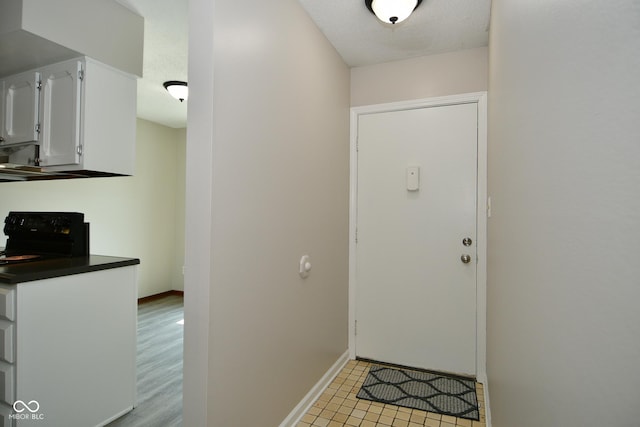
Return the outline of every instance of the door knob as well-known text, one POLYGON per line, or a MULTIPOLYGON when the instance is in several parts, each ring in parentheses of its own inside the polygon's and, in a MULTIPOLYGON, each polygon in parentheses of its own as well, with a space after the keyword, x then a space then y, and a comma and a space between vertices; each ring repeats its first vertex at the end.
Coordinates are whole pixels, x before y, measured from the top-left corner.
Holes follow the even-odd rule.
POLYGON ((468 237, 467 237, 462 240, 463 245, 469 247, 467 246, 471 246, 472 242, 472 239, 468 237))
POLYGON ((470 262, 471 260, 471 256, 467 254, 463 254, 461 257, 461 261, 466 264, 470 262))

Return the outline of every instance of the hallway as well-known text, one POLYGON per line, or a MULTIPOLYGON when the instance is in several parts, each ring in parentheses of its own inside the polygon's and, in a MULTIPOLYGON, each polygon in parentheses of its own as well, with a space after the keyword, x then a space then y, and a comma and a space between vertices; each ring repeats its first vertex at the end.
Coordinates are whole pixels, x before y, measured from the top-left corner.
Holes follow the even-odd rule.
POLYGON ((111 427, 161 427, 176 427, 182 425, 182 406, 183 326, 180 322, 183 318, 183 297, 171 295, 138 305, 137 350, 137 407, 127 414, 107 425, 111 427))

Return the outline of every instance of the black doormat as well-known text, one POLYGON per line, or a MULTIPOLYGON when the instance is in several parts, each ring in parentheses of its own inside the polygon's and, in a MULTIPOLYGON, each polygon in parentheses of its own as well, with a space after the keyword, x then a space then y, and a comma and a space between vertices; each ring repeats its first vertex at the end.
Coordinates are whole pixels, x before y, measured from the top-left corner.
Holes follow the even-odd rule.
POLYGON ((366 378, 356 397, 362 399, 427 411, 462 418, 479 421, 479 410, 475 388, 475 384, 473 380, 436 373, 392 368, 386 366, 372 365, 366 378))

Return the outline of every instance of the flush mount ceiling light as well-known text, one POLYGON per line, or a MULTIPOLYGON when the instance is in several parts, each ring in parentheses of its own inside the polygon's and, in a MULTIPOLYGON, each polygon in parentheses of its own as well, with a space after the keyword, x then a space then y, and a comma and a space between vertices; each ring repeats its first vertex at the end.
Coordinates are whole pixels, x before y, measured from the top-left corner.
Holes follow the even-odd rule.
POLYGON ((401 22, 410 16, 411 14, 420 4, 422 0, 365 0, 365 3, 368 9, 378 17, 383 22, 391 24, 395 24, 401 22))
POLYGON ((167 81, 162 84, 168 92, 175 98, 182 102, 188 98, 188 87, 186 82, 180 81, 167 81))

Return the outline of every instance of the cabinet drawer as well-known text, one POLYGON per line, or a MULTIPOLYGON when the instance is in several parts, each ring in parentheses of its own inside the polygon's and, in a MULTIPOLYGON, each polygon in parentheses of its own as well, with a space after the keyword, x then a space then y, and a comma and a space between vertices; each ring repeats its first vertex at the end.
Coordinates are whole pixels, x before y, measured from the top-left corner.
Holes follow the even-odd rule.
POLYGON ((13 412, 11 407, 7 405, 3 404, 0 404, 0 427, 12 427, 16 426, 14 420, 10 418, 10 416, 13 412))
POLYGON ((0 287, 0 319, 4 318, 12 321, 15 320, 15 289, 11 289, 0 287))
POLYGON ((0 362, 0 401, 4 402, 10 405, 12 405, 15 399, 14 392, 15 394, 15 367, 4 362, 0 362))
POLYGON ((14 363, 14 324, 5 320, 0 320, 0 359, 10 363, 14 363))

